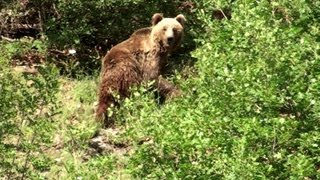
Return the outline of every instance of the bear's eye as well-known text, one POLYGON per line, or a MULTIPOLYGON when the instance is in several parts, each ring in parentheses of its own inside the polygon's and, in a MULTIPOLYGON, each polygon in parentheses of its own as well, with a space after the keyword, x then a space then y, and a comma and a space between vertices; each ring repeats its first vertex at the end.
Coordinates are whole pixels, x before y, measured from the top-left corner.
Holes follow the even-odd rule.
POLYGON ((173 28, 173 31, 176 33, 180 33, 182 31, 176 28, 173 28))
POLYGON ((166 31, 168 29, 165 27, 161 30, 166 31))

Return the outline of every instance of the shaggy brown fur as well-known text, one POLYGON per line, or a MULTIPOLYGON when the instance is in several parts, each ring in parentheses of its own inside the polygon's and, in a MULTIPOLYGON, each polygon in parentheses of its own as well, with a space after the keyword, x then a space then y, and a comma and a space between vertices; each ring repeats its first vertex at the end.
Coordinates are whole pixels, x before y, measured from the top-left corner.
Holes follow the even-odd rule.
POLYGON ((130 38, 115 46, 107 53, 103 60, 103 65, 101 75, 101 83, 99 91, 99 100, 96 115, 97 119, 104 120, 107 127, 113 122, 109 122, 106 109, 116 102, 112 94, 117 93, 122 97, 129 97, 129 88, 134 85, 138 85, 145 81, 155 80, 155 85, 161 96, 170 97, 176 96, 180 94, 180 90, 168 81, 161 77, 164 68, 167 62, 167 55, 177 48, 180 44, 183 33, 183 26, 185 19, 183 15, 179 15, 174 18, 164 18, 158 13, 152 17, 152 27, 140 29, 133 33, 130 38))

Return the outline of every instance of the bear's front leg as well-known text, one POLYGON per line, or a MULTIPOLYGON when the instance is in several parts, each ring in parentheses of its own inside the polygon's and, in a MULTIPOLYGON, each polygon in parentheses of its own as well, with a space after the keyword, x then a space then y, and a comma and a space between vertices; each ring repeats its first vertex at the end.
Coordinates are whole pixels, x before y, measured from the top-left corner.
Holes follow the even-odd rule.
POLYGON ((160 95, 161 96, 166 98, 164 99, 170 99, 181 96, 182 94, 181 90, 171 82, 165 79, 161 76, 158 79, 157 84, 157 88, 160 95))

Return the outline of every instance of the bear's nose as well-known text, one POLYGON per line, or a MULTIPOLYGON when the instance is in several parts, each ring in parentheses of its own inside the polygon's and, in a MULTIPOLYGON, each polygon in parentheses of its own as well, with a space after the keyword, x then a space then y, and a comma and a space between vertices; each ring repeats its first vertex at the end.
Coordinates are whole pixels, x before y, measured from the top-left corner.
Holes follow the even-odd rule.
POLYGON ((172 44, 172 43, 174 39, 173 37, 169 37, 167 40, 168 44, 172 44))

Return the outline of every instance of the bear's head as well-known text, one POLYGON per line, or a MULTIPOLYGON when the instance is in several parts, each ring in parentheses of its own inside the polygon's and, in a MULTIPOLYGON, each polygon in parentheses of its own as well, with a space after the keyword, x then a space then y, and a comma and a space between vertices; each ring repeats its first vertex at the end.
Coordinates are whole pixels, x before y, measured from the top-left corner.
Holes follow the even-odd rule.
POLYGON ((152 20, 152 29, 151 33, 152 41, 160 46, 161 50, 167 52, 171 52, 171 51, 176 49, 180 44, 183 34, 184 24, 186 20, 184 16, 180 14, 174 18, 163 18, 162 14, 157 13, 153 15, 152 20))

